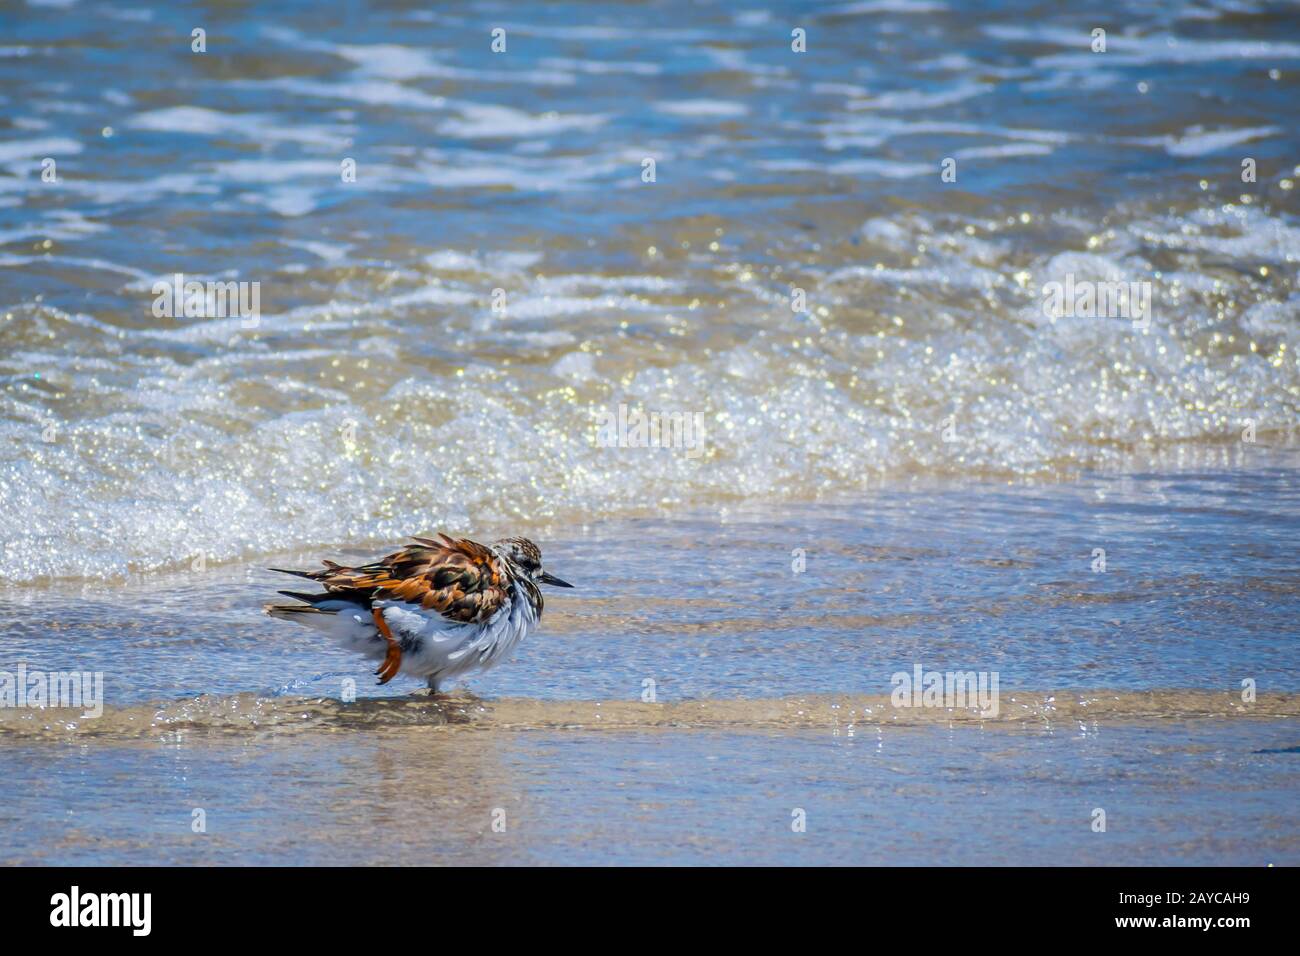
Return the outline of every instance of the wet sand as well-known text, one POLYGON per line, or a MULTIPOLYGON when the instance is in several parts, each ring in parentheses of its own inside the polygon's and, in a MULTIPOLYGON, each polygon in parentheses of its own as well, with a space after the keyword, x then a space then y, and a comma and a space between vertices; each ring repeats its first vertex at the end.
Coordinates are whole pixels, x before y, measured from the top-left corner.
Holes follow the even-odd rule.
MULTIPOLYGON (((521 721, 513 730, 482 720, 451 726, 390 719, 407 707, 389 702, 354 709, 380 723, 307 716, 305 729, 291 730, 290 715, 311 705, 287 703, 284 727, 177 726, 158 735, 0 740, 7 778, 0 822, 8 836, 7 863, 337 864, 790 864, 1293 865, 1300 862, 1296 803, 1299 734, 1293 718, 1137 716, 1014 720, 835 724, 827 715, 816 729, 781 701, 745 718, 763 729, 742 729, 735 721, 746 702, 713 702, 662 708, 680 720, 613 728, 593 719, 594 706, 502 701, 486 705, 521 721), (1104 833, 1093 830, 1098 809, 1106 812, 1104 833)), ((1215 712, 1227 707, 1218 698, 1197 704, 1215 712)), ((430 711, 423 702, 410 705, 424 721, 430 711)), ((654 709, 601 705, 602 712, 654 709)), ((1279 708, 1295 713, 1294 698, 1279 708)))

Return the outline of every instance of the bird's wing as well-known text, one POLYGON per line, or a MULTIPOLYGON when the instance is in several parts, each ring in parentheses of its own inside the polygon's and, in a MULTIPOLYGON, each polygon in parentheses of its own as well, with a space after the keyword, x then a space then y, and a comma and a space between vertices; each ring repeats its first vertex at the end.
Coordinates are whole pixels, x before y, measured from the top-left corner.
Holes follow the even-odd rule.
POLYGON ((373 563, 356 567, 346 567, 327 561, 325 570, 310 573, 310 577, 333 593, 365 591, 372 600, 383 599, 406 601, 440 613, 449 620, 465 623, 477 623, 487 620, 509 601, 512 585, 501 558, 487 547, 468 539, 456 539, 440 534, 437 539, 414 538, 417 544, 408 546, 373 563))

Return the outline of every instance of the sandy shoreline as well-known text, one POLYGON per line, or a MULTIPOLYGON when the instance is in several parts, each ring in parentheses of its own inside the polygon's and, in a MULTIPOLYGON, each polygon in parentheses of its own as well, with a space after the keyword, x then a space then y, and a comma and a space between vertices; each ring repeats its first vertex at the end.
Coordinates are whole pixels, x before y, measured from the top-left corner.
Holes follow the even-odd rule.
POLYGON ((1154 690, 1150 691, 1014 691, 1004 694, 995 713, 971 707, 895 707, 888 695, 810 695, 752 699, 706 699, 669 702, 544 700, 525 698, 482 699, 465 693, 432 699, 420 691, 405 698, 373 698, 347 702, 332 698, 262 697, 252 694, 203 696, 187 700, 105 709, 100 717, 84 717, 75 710, 7 708, 0 711, 0 740, 173 739, 210 736, 258 737, 346 731, 387 731, 414 728, 486 731, 578 730, 591 731, 713 730, 717 731, 818 730, 850 736, 859 728, 886 726, 1109 724, 1194 719, 1281 719, 1300 716, 1300 693, 1262 693, 1252 702, 1243 702, 1240 693, 1198 690, 1154 690))

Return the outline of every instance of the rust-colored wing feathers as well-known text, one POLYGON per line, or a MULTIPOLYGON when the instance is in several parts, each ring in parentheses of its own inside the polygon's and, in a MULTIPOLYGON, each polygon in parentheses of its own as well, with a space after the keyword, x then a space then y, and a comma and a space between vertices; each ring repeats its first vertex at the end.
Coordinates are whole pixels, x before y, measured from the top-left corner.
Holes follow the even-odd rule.
POLYGON ((325 570, 306 574, 331 592, 364 592, 372 599, 400 600, 434 610, 451 620, 467 623, 477 623, 488 619, 509 600, 511 583, 505 572, 501 558, 487 547, 467 539, 456 539, 440 534, 437 539, 415 538, 416 543, 368 565, 347 567, 325 560, 325 570))

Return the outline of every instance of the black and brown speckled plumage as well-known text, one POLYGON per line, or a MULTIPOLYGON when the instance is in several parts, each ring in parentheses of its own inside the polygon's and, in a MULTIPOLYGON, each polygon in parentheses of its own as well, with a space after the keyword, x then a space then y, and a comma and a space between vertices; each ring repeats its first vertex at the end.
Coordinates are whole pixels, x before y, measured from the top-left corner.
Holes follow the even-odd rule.
MULTIPOLYGON (((440 533, 438 539, 414 538, 415 543, 370 564, 350 568, 327 560, 323 570, 311 572, 292 572, 321 584, 331 595, 352 599, 366 606, 375 598, 406 601, 440 613, 448 619, 464 623, 480 623, 488 619, 509 601, 516 580, 504 559, 490 548, 468 539, 456 539, 440 533)), ((539 599, 533 604, 541 610, 540 592, 533 588, 539 599)))

